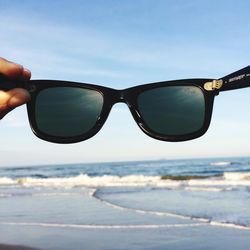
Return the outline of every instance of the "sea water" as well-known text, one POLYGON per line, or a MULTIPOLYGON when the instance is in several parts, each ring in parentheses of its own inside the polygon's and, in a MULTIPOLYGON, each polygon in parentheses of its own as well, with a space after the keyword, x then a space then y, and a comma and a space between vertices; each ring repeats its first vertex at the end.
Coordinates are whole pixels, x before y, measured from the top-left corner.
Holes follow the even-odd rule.
MULTIPOLYGON (((11 226, 30 226, 48 228, 79 229, 90 230, 94 229, 105 230, 152 230, 157 229, 164 230, 173 229, 190 230, 187 228, 201 228, 207 226, 211 228, 230 228, 238 233, 250 230, 250 157, 240 158, 223 158, 147 161, 131 162, 95 163, 57 165, 10 167, 0 167, 0 229, 6 229, 5 234, 0 235, 0 241, 9 243, 13 234, 11 226)), ((29 238, 24 243, 32 243, 33 239, 29 238)))
POLYGON ((223 223, 250 228, 250 158, 228 158, 225 159, 168 160, 135 162, 99 163, 56 165, 0 168, 0 196, 1 202, 17 197, 41 195, 46 196, 61 192, 63 194, 78 192, 85 193, 110 205, 126 209, 133 209, 150 213, 170 213, 177 216, 182 216, 199 220, 202 219, 211 223, 223 223))

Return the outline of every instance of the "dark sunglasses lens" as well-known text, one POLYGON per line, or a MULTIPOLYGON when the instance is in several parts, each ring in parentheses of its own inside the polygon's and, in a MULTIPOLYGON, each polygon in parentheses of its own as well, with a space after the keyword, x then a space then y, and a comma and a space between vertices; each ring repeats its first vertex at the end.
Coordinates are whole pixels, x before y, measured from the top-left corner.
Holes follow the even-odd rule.
POLYGON ((166 87, 161 87, 145 91, 138 96, 138 104, 140 113, 147 126, 153 131, 158 134, 174 136, 189 134, 196 132, 203 127, 205 116, 205 99, 202 91, 199 87, 193 86, 170 86, 166 87))
POLYGON ((37 95, 35 107, 35 118, 38 129, 42 132, 51 136, 62 137, 72 137, 84 134, 90 131, 95 125, 101 113, 103 105, 103 98, 102 94, 94 90, 71 87, 54 87, 52 88, 44 89, 37 95))

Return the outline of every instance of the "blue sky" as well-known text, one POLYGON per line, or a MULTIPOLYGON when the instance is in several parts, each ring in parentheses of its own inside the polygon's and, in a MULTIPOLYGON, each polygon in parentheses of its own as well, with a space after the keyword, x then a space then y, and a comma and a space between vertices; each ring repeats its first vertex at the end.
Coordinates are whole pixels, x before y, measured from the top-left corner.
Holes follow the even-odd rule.
MULTIPOLYGON (((75 1, 20 1, 16 0, 8 1, 0 0, 0 56, 21 63, 32 71, 32 79, 61 79, 100 84, 118 89, 156 81, 186 78, 218 78, 248 65, 250 61, 250 36, 249 29, 250 17, 249 13, 250 1, 180 0, 135 0, 119 1, 115 0, 75 1)), ((53 144, 40 140, 33 135, 29 127, 25 107, 18 108, 1 121, 0 166, 85 162, 139 160, 179 158, 231 156, 250 156, 250 113, 250 89, 225 92, 216 97, 212 122, 207 134, 196 140, 178 143, 162 142, 148 137, 138 128, 125 105, 119 104, 115 106, 102 130, 93 138, 84 142, 68 145, 53 144)))

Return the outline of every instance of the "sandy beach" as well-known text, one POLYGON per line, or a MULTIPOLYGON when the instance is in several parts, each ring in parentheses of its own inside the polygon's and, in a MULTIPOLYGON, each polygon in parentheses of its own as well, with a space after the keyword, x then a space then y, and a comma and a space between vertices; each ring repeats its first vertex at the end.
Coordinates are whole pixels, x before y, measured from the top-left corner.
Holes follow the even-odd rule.
POLYGON ((39 250, 37 249, 23 246, 12 245, 8 245, 0 244, 0 250, 39 250))
MULTIPOLYGON (((222 250, 237 249, 248 249, 250 233, 248 232, 239 232, 238 230, 234 230, 221 228, 215 228, 207 226, 201 227, 167 228, 135 229, 110 229, 106 230, 98 229, 78 229, 56 228, 40 228, 32 226, 21 229, 20 227, 14 228, 13 226, 7 227, 5 225, 4 229, 10 230, 12 232, 7 241, 13 240, 31 246, 35 246, 41 249, 80 249, 102 249, 106 250, 139 249, 157 249, 161 250, 170 249, 186 250, 199 249, 218 249, 222 250)), ((13 247, 9 249, 31 249, 29 248, 23 248, 13 247)), ((0 227, 1 231, 4 227, 0 227)))

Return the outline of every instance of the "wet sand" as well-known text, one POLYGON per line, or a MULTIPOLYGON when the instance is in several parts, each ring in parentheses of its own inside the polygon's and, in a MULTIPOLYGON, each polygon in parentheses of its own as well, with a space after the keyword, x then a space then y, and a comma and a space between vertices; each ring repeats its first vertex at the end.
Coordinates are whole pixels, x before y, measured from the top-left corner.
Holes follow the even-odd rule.
POLYGON ((39 250, 34 248, 24 246, 10 245, 0 244, 0 250, 39 250))

